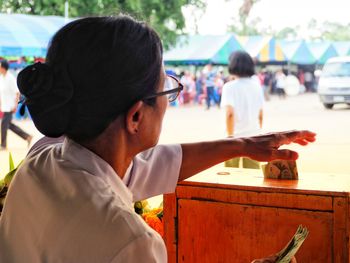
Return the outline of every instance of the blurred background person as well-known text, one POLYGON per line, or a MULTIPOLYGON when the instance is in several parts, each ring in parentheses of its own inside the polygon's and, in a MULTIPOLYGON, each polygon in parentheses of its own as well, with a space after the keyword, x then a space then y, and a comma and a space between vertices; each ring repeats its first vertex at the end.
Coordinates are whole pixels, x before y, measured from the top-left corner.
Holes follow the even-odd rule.
POLYGON ((181 94, 181 101, 183 104, 187 104, 191 102, 193 100, 195 91, 195 83, 193 75, 187 70, 186 70, 180 80, 184 87, 183 91, 181 94))
POLYGON ((306 92, 313 92, 314 90, 314 77, 313 73, 309 72, 311 71, 307 71, 304 73, 304 77, 306 92))
POLYGON ((8 128, 23 139, 27 141, 28 145, 29 146, 33 137, 16 125, 12 123, 12 119, 13 115, 16 111, 19 98, 19 92, 17 86, 15 77, 9 72, 9 63, 5 60, 0 61, 0 98, 1 110, 3 113, 1 124, 1 143, 0 150, 7 150, 7 134, 8 128))
POLYGON ((269 101, 270 99, 270 95, 272 87, 272 76, 271 72, 267 71, 264 72, 263 85, 264 97, 266 101, 269 101))
POLYGON ((215 80, 215 95, 217 104, 220 105, 222 93, 222 89, 224 84, 223 76, 222 72, 219 71, 216 75, 215 80))
POLYGON ((284 99, 286 98, 285 88, 286 84, 286 76, 283 71, 282 68, 275 73, 276 85, 276 93, 278 94, 279 98, 284 99))
POLYGON ((218 101, 215 95, 215 82, 216 74, 213 69, 212 66, 212 64, 207 64, 205 68, 204 67, 204 71, 206 75, 206 83, 205 81, 206 89, 206 94, 207 110, 209 110, 211 106, 211 101, 215 101, 213 102, 218 105, 218 101))
MULTIPOLYGON (((227 82, 223 87, 221 102, 221 107, 225 109, 226 113, 226 128, 227 136, 235 137, 236 138, 257 135, 261 133, 263 122, 263 112, 264 98, 263 91, 256 78, 252 78, 255 73, 254 63, 251 57, 247 52, 238 51, 231 54, 229 61, 229 73, 233 76, 234 80, 227 82)), ((260 169, 260 166, 258 162, 244 157, 231 159, 225 162, 225 166, 230 167, 240 167, 240 160, 242 160, 242 167, 247 168, 260 169)))
POLYGON ((202 103, 202 100, 205 99, 206 95, 205 88, 205 76, 201 71, 196 77, 195 84, 196 88, 195 103, 199 105, 203 104, 202 103))

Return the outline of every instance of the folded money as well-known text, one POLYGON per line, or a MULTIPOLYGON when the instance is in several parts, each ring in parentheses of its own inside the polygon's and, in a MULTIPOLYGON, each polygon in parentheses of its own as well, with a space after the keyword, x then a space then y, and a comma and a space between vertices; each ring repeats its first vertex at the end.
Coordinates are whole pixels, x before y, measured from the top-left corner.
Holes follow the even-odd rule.
POLYGON ((275 179, 284 179, 297 180, 298 178, 298 173, 297 168, 296 161, 279 160, 275 160, 270 162, 269 161, 266 165, 262 165, 262 169, 264 174, 264 178, 275 179))
POLYGON ((289 242, 284 249, 283 249, 278 253, 277 254, 277 258, 276 263, 289 263, 296 253, 306 238, 309 232, 306 227, 301 226, 300 224, 295 234, 289 242))

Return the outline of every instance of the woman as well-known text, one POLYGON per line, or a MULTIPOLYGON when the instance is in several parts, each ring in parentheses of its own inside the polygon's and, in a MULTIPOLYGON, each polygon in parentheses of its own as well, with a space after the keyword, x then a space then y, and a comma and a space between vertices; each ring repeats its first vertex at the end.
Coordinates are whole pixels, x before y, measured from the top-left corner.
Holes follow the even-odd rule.
MULTIPOLYGON (((226 83, 223 88, 221 103, 221 107, 226 110, 226 130, 228 136, 237 138, 242 137, 257 135, 261 133, 263 121, 263 109, 264 99, 263 90, 259 84, 258 80, 254 78, 255 70, 255 66, 253 60, 247 52, 242 51, 238 51, 231 54, 228 68, 229 72, 233 78, 233 80, 226 83)), ((241 161, 243 168, 259 169, 259 163, 247 157, 236 158, 226 161, 225 165, 229 167, 239 167, 241 161)))
POLYGON ((145 224, 133 210, 132 202, 155 195, 174 191, 177 182, 226 159, 242 155, 260 160, 283 159, 297 159, 297 152, 277 149, 282 144, 294 142, 304 145, 314 140, 315 134, 307 131, 297 131, 273 134, 253 138, 235 139, 180 145, 156 146, 160 133, 163 118, 168 102, 175 100, 183 86, 175 80, 165 75, 162 60, 162 46, 158 35, 146 25, 126 16, 112 17, 91 17, 73 21, 58 31, 52 40, 45 64, 35 64, 22 71, 18 80, 19 88, 26 98, 26 103, 36 126, 44 135, 58 139, 44 138, 34 145, 18 171, 10 187, 0 223, 0 262, 166 262, 166 249, 160 236, 145 224))

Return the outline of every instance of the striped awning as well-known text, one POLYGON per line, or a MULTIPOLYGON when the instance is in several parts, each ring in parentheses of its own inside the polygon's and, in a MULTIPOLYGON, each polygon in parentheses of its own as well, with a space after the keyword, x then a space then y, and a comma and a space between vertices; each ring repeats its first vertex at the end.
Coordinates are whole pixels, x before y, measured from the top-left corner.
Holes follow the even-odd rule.
POLYGON ((257 59, 258 61, 263 63, 270 62, 283 62, 287 60, 287 59, 283 52, 281 47, 277 41, 273 37, 253 36, 239 36, 238 39, 242 45, 246 52, 248 52, 252 57, 257 59))
POLYGON ((68 22, 65 18, 56 16, 40 16, 17 14, 0 14, 0 56, 30 56, 45 57, 48 44, 51 38, 55 33, 59 29, 68 22))
POLYGON ((330 58, 335 57, 339 55, 337 51, 331 42, 327 41, 320 41, 318 42, 308 42, 307 44, 312 53, 317 60, 317 63, 320 64, 325 64, 326 61, 330 58))
POLYGON ((285 40, 278 41, 279 42, 285 55, 290 63, 299 64, 314 64, 318 61, 317 60, 309 48, 305 41, 306 40, 291 40, 293 41, 285 40))

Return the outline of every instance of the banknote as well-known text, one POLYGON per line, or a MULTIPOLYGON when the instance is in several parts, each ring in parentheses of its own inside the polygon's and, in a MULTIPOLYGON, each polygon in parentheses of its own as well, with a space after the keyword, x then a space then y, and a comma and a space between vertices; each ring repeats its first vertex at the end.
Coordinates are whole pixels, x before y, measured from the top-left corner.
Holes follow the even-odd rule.
POLYGON ((300 224, 295 234, 291 239, 287 245, 279 252, 277 254, 277 258, 276 262, 279 263, 289 263, 290 261, 297 252, 308 235, 309 232, 307 228, 302 226, 300 224))

